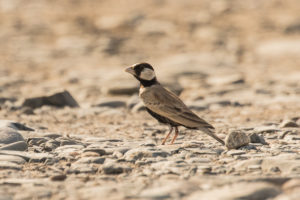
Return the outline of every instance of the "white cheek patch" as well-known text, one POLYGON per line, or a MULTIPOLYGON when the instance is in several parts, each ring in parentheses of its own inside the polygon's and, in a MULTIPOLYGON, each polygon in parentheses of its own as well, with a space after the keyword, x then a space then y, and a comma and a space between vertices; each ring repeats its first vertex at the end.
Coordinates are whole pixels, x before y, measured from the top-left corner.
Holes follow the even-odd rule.
POLYGON ((140 77, 141 79, 148 80, 153 80, 151 79, 155 78, 155 74, 153 70, 146 68, 144 68, 141 72, 140 77))

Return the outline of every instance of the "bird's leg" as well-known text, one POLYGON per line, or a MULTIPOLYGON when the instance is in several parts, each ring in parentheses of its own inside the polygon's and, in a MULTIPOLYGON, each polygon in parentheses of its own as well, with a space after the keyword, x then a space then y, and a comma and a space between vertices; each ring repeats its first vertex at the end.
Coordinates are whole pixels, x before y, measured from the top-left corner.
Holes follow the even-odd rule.
POLYGON ((176 139, 178 135, 179 134, 178 129, 179 128, 175 127, 175 135, 172 140, 171 143, 172 145, 176 139))
POLYGON ((164 139, 162 143, 162 145, 164 145, 166 141, 172 132, 173 128, 171 125, 170 128, 169 132, 165 138, 164 139))

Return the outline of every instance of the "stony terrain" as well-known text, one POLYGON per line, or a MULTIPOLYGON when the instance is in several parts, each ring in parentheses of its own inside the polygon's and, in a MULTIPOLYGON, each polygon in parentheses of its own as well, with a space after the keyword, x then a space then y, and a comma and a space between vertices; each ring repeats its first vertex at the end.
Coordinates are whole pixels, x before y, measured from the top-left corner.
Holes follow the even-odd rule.
POLYGON ((300 5, 299 0, 230 0, 202 0, 182 1, 178 0, 114 1, 74 0, 0 0, 0 200, 21 199, 173 199, 195 200, 202 199, 273 199, 278 200, 299 199, 300 181, 300 5), (198 131, 180 128, 181 132, 174 145, 160 145, 169 127, 159 124, 146 113, 137 95, 138 82, 123 71, 126 66, 146 60, 155 67, 160 82, 179 95, 193 111, 215 126, 218 136, 224 139, 235 133, 243 134, 250 143, 230 150, 198 131))

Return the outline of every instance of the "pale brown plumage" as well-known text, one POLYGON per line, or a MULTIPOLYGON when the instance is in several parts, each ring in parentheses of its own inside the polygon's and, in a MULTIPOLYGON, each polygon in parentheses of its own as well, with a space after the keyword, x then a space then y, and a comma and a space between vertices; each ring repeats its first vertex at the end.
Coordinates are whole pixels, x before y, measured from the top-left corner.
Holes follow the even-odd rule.
POLYGON ((166 89, 159 84, 154 85, 146 88, 142 87, 140 90, 140 97, 143 101, 146 107, 152 111, 175 122, 188 128, 193 128, 198 129, 204 132, 214 138, 218 141, 224 145, 224 141, 217 137, 210 129, 214 129, 214 127, 199 117, 194 113, 172 92, 166 89))

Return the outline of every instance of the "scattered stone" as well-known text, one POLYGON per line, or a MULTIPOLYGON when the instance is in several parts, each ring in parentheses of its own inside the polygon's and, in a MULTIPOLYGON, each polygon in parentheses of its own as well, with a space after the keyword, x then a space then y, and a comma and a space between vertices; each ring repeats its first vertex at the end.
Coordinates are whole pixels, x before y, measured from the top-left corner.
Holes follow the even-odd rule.
POLYGON ((94 166, 82 163, 76 163, 72 164, 70 168, 67 171, 68 174, 72 174, 72 173, 76 174, 83 173, 90 173, 94 174, 95 173, 98 171, 98 168, 94 166))
POLYGON ((102 168, 102 170, 104 173, 105 174, 111 175, 115 175, 123 173, 130 172, 132 169, 129 167, 125 167, 116 163, 109 162, 111 163, 104 164, 102 168))
POLYGON ((249 137, 243 132, 241 131, 231 131, 226 137, 225 142, 225 146, 229 149, 236 149, 240 147, 248 145, 250 141, 249 137))
POLYGON ((105 160, 105 158, 101 157, 83 157, 76 161, 76 163, 84 163, 88 164, 92 163, 97 164, 103 164, 105 160))
POLYGON ((63 181, 68 177, 64 174, 59 174, 61 175, 55 175, 50 177, 51 181, 63 181))
POLYGON ((280 125, 281 128, 292 128, 299 127, 299 126, 296 122, 289 120, 284 120, 280 125))
POLYGON ((105 150, 101 148, 93 147, 88 147, 84 149, 83 152, 94 152, 98 154, 100 156, 106 155, 107 154, 105 150))
POLYGON ((0 129, 10 128, 15 130, 28 131, 34 131, 34 129, 30 128, 25 125, 20 123, 7 120, 0 120, 0 129))
POLYGON ((22 135, 19 133, 11 129, 0 129, 0 145, 1 143, 4 144, 8 144, 21 141, 24 142, 25 142, 25 141, 22 135))
POLYGON ((18 141, 18 142, 11 143, 3 146, 1 148, 0 146, 0 150, 10 150, 19 151, 23 151, 27 150, 28 147, 26 142, 22 141, 18 141))
POLYGON ((17 170, 21 170, 22 168, 20 165, 12 162, 6 161, 0 161, 0 169, 2 170, 6 169, 17 170))
POLYGON ((238 150, 232 149, 234 150, 229 150, 226 154, 230 155, 231 156, 242 155, 246 153, 244 150, 238 150))
POLYGON ((126 152, 124 156, 125 160, 130 160, 128 161, 135 160, 133 161, 138 160, 143 158, 152 157, 164 157, 164 158, 170 155, 168 152, 158 150, 152 151, 146 148, 135 148, 137 149, 132 149, 126 152))
POLYGON ((250 142, 251 143, 260 143, 265 145, 269 144, 264 140, 263 136, 258 135, 258 134, 254 132, 249 134, 250 142))
POLYGON ((25 159, 22 158, 22 157, 10 155, 0 155, 0 162, 2 161, 6 161, 18 164, 24 164, 26 162, 25 159))
POLYGON ((22 105, 24 107, 30 107, 34 109, 37 108, 47 105, 59 107, 69 106, 70 107, 79 107, 79 105, 76 101, 68 91, 65 91, 57 93, 49 96, 37 97, 25 99, 25 100, 22 105))

